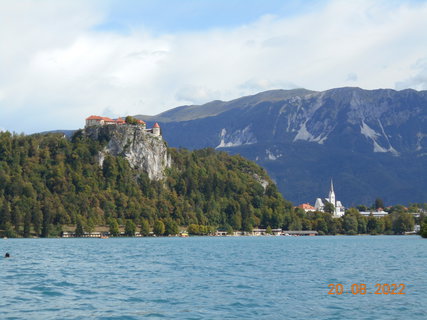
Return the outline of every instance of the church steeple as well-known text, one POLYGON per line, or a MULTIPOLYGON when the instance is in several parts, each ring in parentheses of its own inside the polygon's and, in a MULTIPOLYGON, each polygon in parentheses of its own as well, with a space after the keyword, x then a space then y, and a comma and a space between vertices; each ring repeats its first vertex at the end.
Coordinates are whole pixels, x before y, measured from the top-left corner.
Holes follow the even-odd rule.
POLYGON ((335 195, 333 185, 333 181, 331 177, 331 182, 329 194, 329 202, 333 204, 335 206, 336 206, 335 195))

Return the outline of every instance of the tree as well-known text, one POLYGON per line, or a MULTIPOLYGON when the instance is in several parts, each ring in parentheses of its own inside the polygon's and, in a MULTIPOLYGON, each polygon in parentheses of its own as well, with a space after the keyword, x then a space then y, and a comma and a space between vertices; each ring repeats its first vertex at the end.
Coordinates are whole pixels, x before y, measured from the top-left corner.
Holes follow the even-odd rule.
POLYGON ((343 220, 343 228, 345 233, 351 235, 357 234, 358 230, 358 223, 357 219, 354 215, 350 214, 345 214, 343 220))
POLYGON ((144 235, 144 237, 149 235, 150 231, 150 227, 148 221, 146 219, 142 219, 141 222, 140 232, 143 237, 144 235))
POLYGON ((377 234, 378 223, 378 219, 371 214, 373 213, 371 213, 368 218, 367 227, 367 233, 373 234, 377 234))
POLYGON ((158 236, 160 236, 164 234, 165 232, 165 227, 164 223, 160 220, 156 220, 153 227, 153 233, 158 236))
POLYGON ((358 228, 357 230, 359 234, 365 234, 367 231, 367 221, 366 217, 363 216, 359 214, 357 216, 358 228))
POLYGON ((377 222, 376 233, 381 234, 383 234, 385 229, 385 223, 383 218, 379 218, 381 219, 376 219, 378 220, 377 222))
POLYGON ((187 232, 191 235, 199 235, 200 233, 199 225, 195 224, 190 224, 187 229, 187 232))
POLYGON ((316 219, 316 230, 321 234, 327 234, 328 232, 328 226, 324 218, 322 217, 318 217, 320 218, 316 219))
POLYGON ((23 235, 25 238, 29 238, 30 237, 31 225, 31 212, 29 211, 27 211, 25 215, 24 222, 24 228, 23 235))
POLYGON ((51 227, 50 224, 50 214, 49 210, 51 209, 47 209, 43 212, 43 216, 42 227, 41 236, 45 238, 48 237, 49 237, 51 227))
POLYGON ((135 223, 131 220, 127 220, 125 226, 125 235, 131 237, 135 236, 136 228, 136 227, 135 223))
POLYGON ((302 230, 302 224, 301 220, 298 216, 294 216, 293 218, 292 216, 292 222, 290 224, 288 229, 291 230, 302 230))
POLYGON ((356 206, 356 208, 359 212, 362 211, 366 211, 369 209, 364 205, 360 205, 356 206))
POLYGON ((232 225, 235 230, 241 230, 242 226, 242 218, 240 212, 236 212, 232 217, 232 225))
POLYGON ((112 218, 109 223, 109 231, 111 236, 120 236, 119 225, 116 219, 112 218))
POLYGON ((338 233, 342 233, 342 219, 333 219, 330 225, 329 234, 333 234, 334 235, 338 233))
POLYGON ((33 214, 32 218, 33 222, 34 231, 37 236, 39 236, 41 232, 41 228, 43 216, 42 212, 38 206, 34 211, 33 214))
POLYGON ((421 225, 420 234, 423 238, 427 238, 427 219, 426 217, 421 225))
POLYGON ((375 199, 374 208, 377 209, 383 208, 385 207, 384 204, 383 200, 381 198, 377 198, 375 199))
POLYGON ((125 121, 127 124, 131 124, 134 125, 138 124, 138 120, 135 118, 131 116, 127 116, 125 119, 125 121))
POLYGON ((330 214, 333 214, 335 211, 335 206, 331 203, 330 202, 326 202, 324 207, 324 211, 330 214))
POLYGON ((11 223, 9 222, 7 222, 4 226, 4 236, 5 236, 9 238, 13 238, 17 236, 17 235, 11 223))
POLYGON ((177 235, 179 232, 179 228, 176 222, 170 218, 165 220, 165 230, 164 234, 167 235, 177 235))
POLYGON ((6 229, 5 225, 11 222, 11 218, 10 209, 9 205, 7 201, 4 201, 2 208, 0 210, 0 227, 4 227, 2 228, 6 229))
POLYGON ((270 234, 271 236, 272 232, 272 228, 269 226, 267 226, 266 230, 266 234, 270 234))
POLYGON ((234 230, 233 230, 232 226, 227 224, 226 226, 226 230, 228 235, 232 235, 234 234, 234 230))
POLYGON ((90 233, 94 231, 96 225, 93 218, 89 218, 87 221, 86 225, 85 226, 86 231, 90 233))
POLYGON ((244 227, 244 231, 248 232, 252 232, 253 230, 253 225, 251 224, 245 224, 244 227))
POLYGON ((412 231, 414 227, 414 219, 412 215, 412 214, 400 212, 399 212, 392 214, 392 229, 395 234, 404 234, 405 231, 412 231))
POLYGON ((84 230, 82 220, 80 217, 78 218, 77 219, 75 233, 76 237, 82 237, 84 234, 84 230))
POLYGON ((107 155, 104 160, 103 165, 102 163, 103 173, 104 177, 108 179, 112 183, 114 183, 117 178, 118 174, 119 174, 117 165, 116 160, 115 158, 109 155, 107 155))

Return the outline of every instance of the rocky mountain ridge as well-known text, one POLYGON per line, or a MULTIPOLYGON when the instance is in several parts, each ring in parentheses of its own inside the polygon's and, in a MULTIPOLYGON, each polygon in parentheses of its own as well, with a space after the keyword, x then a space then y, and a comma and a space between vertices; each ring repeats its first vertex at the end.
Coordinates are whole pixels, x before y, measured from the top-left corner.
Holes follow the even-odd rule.
POLYGON ((302 89, 292 90, 274 90, 226 102, 216 101, 200 106, 183 106, 165 112, 157 116, 141 118, 160 122, 169 145, 194 149, 209 147, 225 150, 232 154, 239 153, 265 167, 286 198, 296 202, 312 202, 317 197, 325 196, 330 178, 334 178, 337 188, 337 195, 346 204, 371 203, 376 196, 381 197, 390 203, 402 203, 427 201, 426 159, 427 151, 427 91, 404 90, 398 91, 389 89, 365 90, 358 88, 338 88, 320 92, 302 89))

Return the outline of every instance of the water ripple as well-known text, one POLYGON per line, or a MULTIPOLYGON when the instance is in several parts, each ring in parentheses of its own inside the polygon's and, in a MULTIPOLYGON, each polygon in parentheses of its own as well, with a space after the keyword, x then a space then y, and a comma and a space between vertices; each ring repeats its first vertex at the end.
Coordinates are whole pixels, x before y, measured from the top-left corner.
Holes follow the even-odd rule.
POLYGON ((427 263, 427 241, 417 237, 376 236, 377 237, 233 237, 217 238, 197 237, 184 239, 172 238, 118 239, 10 239, 0 243, 0 252, 12 252, 12 259, 0 259, 0 305, 1 319, 168 319, 282 319, 286 318, 341 319, 383 319, 400 318, 423 319, 427 317, 422 301, 427 301, 427 282, 424 276, 427 263), (352 283, 365 283, 372 293, 376 283, 406 283, 406 295, 376 295, 356 296, 351 294, 327 295, 329 283, 342 283, 348 291, 352 283))

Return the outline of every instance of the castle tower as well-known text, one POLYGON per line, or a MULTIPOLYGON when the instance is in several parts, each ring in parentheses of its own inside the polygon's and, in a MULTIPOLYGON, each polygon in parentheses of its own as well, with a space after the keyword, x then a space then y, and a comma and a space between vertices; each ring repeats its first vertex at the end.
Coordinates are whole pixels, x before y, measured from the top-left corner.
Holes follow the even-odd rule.
POLYGON ((161 134, 161 130, 159 125, 157 122, 153 125, 152 132, 153 134, 157 136, 160 136, 161 134))
POLYGON ((329 194, 329 202, 333 204, 335 206, 336 206, 336 202, 334 190, 333 186, 333 182, 331 178, 331 184, 329 194))

